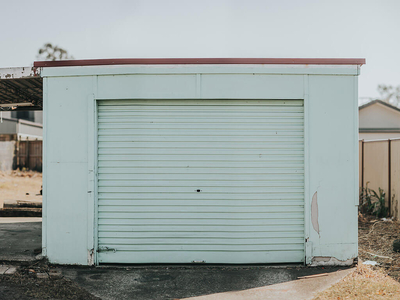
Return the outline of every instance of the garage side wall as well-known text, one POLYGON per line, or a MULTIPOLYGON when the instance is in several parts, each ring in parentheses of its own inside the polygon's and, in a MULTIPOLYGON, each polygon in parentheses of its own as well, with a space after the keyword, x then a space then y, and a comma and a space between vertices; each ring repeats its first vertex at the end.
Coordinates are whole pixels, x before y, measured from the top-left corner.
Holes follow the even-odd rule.
POLYGON ((45 80, 45 103, 44 107, 45 121, 45 144, 46 150, 44 156, 44 213, 45 217, 43 235, 44 248, 50 261, 54 263, 88 265, 88 237, 87 233, 88 225, 88 134, 88 97, 92 97, 92 77, 56 77, 45 80))
POLYGON ((357 90, 357 78, 352 76, 309 76, 309 87, 308 118, 307 122, 309 135, 308 144, 309 166, 309 189, 311 220, 310 228, 311 256, 307 258, 308 263, 320 264, 333 263, 348 263, 358 256, 357 239, 358 235, 357 231, 358 177, 358 142, 357 121, 358 117, 357 90), (340 261, 328 260, 332 257, 340 261))
POLYGON ((327 262, 333 257, 340 262, 357 257, 358 150, 357 121, 357 77, 351 75, 341 76, 323 75, 207 74, 187 74, 181 75, 144 75, 48 77, 44 80, 45 145, 44 164, 44 212, 43 245, 45 253, 52 263, 93 265, 94 237, 95 228, 93 214, 94 207, 93 186, 90 180, 95 158, 93 145, 95 112, 89 110, 96 99, 304 99, 305 110, 306 166, 305 206, 306 248, 306 262, 315 264, 327 262))

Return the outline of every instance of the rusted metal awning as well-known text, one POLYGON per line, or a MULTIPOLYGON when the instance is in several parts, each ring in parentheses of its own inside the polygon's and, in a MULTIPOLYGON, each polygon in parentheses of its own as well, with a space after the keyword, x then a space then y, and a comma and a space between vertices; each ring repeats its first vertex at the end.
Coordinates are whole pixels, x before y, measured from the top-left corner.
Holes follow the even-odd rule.
POLYGON ((39 69, 35 67, 19 67, 17 68, 0 68, 0 110, 42 110, 43 104, 43 81, 39 73, 39 69))

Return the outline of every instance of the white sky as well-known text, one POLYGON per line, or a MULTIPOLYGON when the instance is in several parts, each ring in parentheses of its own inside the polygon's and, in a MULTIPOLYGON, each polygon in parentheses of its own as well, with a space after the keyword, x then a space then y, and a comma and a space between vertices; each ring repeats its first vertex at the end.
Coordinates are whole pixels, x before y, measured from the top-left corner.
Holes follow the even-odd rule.
POLYGON ((31 0, 21 1, 0 0, 0 67, 29 66, 35 60, 38 49, 47 41, 64 48, 77 59, 95 58, 186 57, 289 57, 367 58, 367 65, 362 67, 359 82, 359 97, 377 97, 377 84, 400 85, 400 0, 263 0, 196 0, 157 0, 138 0, 56 1, 31 0))

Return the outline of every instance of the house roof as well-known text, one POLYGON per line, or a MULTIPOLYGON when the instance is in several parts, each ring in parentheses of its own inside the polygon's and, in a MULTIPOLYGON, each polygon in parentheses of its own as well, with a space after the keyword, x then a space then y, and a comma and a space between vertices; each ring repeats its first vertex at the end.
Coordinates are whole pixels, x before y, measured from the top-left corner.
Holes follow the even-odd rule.
POLYGON ((363 105, 359 107, 360 116, 359 114, 360 125, 359 132, 362 133, 400 133, 400 126, 399 128, 400 120, 400 108, 397 107, 381 100, 374 100, 363 105), (390 109, 384 111, 388 112, 392 112, 391 113, 397 121, 393 124, 393 118, 389 118, 389 115, 383 115, 377 114, 375 118, 369 119, 363 119, 363 115, 361 111, 366 108, 378 104, 390 109), (380 123, 376 123, 378 119, 380 123), (379 124, 379 126, 376 125, 379 124))
POLYGON ((381 104, 387 107, 397 111, 400 112, 400 108, 397 107, 391 104, 384 101, 380 100, 377 99, 369 102, 363 105, 359 106, 359 110, 361 110, 372 105, 377 104, 381 104))

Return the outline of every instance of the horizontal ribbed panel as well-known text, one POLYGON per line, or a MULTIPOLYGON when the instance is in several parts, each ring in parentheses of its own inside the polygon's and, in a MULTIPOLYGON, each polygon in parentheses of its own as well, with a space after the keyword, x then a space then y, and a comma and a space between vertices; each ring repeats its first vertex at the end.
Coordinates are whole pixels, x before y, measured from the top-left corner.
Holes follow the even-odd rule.
POLYGON ((203 261, 211 263, 259 263, 302 262, 304 257, 304 117, 302 101, 224 100, 189 100, 183 101, 139 100, 135 101, 101 101, 98 107, 98 245, 100 249, 117 249, 99 253, 99 261, 105 263, 189 263, 193 261, 203 261))

